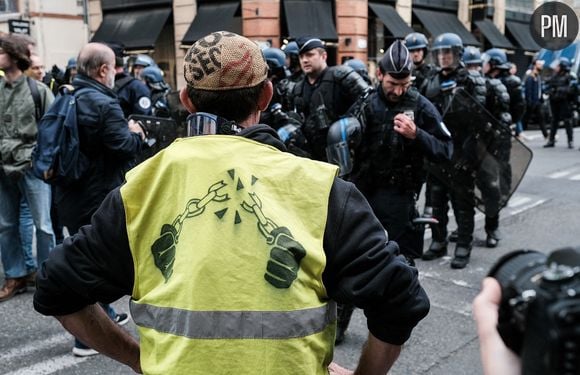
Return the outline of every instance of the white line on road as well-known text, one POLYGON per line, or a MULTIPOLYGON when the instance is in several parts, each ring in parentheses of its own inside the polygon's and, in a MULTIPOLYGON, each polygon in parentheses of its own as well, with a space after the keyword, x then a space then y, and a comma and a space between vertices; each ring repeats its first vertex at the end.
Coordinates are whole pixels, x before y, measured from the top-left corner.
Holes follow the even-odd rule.
POLYGON ((556 179, 567 176, 568 175, 574 172, 574 169, 570 170, 566 170, 562 171, 554 172, 548 175, 547 177, 552 179, 556 179))
POLYGON ((515 215, 525 211, 542 204, 546 201, 546 199, 542 199, 531 204, 520 208, 512 211, 511 214, 511 215, 515 215))
POLYGON ((72 337, 70 334, 62 333, 63 334, 54 335, 47 338, 41 341, 37 341, 12 349, 0 354, 0 362, 4 362, 10 360, 14 358, 26 356, 34 352, 54 347, 55 345, 64 343, 68 341, 72 342, 72 337))
POLYGON ((578 175, 575 175, 569 178, 571 180, 576 181, 580 180, 580 174, 576 174, 578 175))
POLYGON ((530 197, 521 196, 517 196, 510 199, 510 201, 508 203, 508 207, 516 207, 523 204, 527 203, 533 199, 530 197))
POLYGON ((33 365, 16 370, 16 371, 4 374, 5 375, 44 375, 53 374, 65 368, 80 364, 91 357, 87 357, 81 358, 75 357, 71 354, 67 354, 61 356, 37 363, 33 365))

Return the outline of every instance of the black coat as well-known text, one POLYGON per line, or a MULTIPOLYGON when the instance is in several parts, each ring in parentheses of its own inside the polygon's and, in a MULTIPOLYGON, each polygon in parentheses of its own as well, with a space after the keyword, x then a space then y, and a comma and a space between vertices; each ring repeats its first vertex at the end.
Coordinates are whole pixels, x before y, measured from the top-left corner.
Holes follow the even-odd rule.
POLYGON ((135 158, 141 150, 142 142, 138 134, 130 132, 116 95, 113 91, 100 83, 86 76, 78 75, 73 82, 77 99, 77 117, 79 132, 80 150, 89 159, 89 168, 83 177, 75 183, 65 186, 58 186, 55 193, 58 213, 62 223, 72 232, 76 232, 79 227, 90 222, 90 218, 100 205, 108 193, 124 181, 124 175, 134 163, 135 158))

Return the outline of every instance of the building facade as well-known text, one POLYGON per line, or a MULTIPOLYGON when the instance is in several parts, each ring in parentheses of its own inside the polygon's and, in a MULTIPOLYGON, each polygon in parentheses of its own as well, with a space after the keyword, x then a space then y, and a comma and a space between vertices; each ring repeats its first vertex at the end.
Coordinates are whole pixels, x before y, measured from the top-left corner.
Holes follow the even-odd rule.
POLYGON ((30 36, 36 45, 35 50, 41 58, 48 70, 54 64, 64 69, 69 58, 78 56, 79 49, 89 41, 89 31, 87 26, 86 5, 85 0, 0 0, 0 32, 19 32, 30 36))
MULTIPOLYGON (((0 0, 0 30, 6 30, 5 19, 18 17, 31 21, 31 37, 38 41, 40 53, 48 65, 55 63, 61 65, 88 41, 121 42, 129 54, 148 53, 166 73, 166 81, 176 88, 184 86, 182 61, 187 48, 202 36, 217 30, 231 30, 262 44, 280 47, 294 38, 305 35, 318 36, 326 42, 330 65, 339 64, 350 58, 357 58, 368 62, 372 70, 390 43, 414 31, 424 32, 430 40, 444 32, 454 32, 461 36, 465 44, 477 46, 483 50, 493 47, 504 48, 522 73, 539 47, 532 38, 528 28, 532 11, 544 1, 537 0, 264 0, 0 0)), ((566 0, 568 4, 578 9, 577 0, 566 0)))

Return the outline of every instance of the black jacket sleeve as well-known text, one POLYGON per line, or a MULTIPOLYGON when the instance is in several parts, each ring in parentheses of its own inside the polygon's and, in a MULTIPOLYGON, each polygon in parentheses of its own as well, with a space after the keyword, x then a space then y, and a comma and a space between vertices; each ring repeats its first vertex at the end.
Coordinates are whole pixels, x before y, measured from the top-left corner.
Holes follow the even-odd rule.
POLYGON ((134 278, 134 269, 126 229, 124 211, 119 189, 114 189, 106 198, 91 220, 91 226, 82 227, 76 236, 69 237, 52 251, 47 261, 44 262, 37 275, 37 287, 34 297, 34 308, 40 313, 46 315, 64 315, 76 312, 87 305, 97 302, 109 303, 132 293, 134 278))
POLYGON ((417 118, 415 122, 417 127, 417 136, 414 142, 418 143, 426 158, 433 162, 450 161, 453 153, 453 144, 451 136, 444 124, 441 116, 433 104, 424 97, 420 96, 418 102, 417 118))
POLYGON ((323 278, 329 297, 340 303, 353 304, 363 309, 367 319, 367 324, 370 332, 382 341, 397 345, 403 344, 409 337, 416 324, 427 315, 430 306, 428 297, 419 283, 417 269, 408 265, 399 253, 398 244, 388 240, 388 236, 363 196, 351 183, 336 179, 331 191, 327 223, 324 239, 324 247, 327 258, 327 264, 323 278))

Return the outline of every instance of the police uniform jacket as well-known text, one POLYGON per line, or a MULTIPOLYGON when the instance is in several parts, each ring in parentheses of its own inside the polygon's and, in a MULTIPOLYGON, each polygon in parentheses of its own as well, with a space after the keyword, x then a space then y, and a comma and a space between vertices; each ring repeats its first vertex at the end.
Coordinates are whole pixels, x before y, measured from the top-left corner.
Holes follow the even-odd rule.
POLYGON ((360 148, 355 157, 357 165, 355 175, 357 186, 363 186, 367 189, 375 187, 396 186, 407 191, 413 191, 424 181, 423 161, 425 157, 432 162, 449 161, 453 152, 453 143, 449 132, 443 123, 441 116, 433 104, 417 92, 415 88, 409 89, 398 103, 388 103, 380 84, 376 90, 369 98, 369 103, 364 108, 365 128, 360 148), (412 111, 416 128, 416 138, 412 140, 403 137, 393 130, 393 119, 398 113, 412 111))
MULTIPOLYGON (((409 337, 412 329, 429 311, 429 299, 419 283, 417 269, 408 266, 398 252, 397 244, 387 239, 385 232, 362 195, 351 183, 335 178, 331 185, 326 222, 323 228, 323 247, 326 258, 326 266, 322 275, 323 283, 329 297, 340 303, 351 303, 363 309, 368 320, 368 329, 378 338, 391 344, 403 344, 409 337)), ((35 309, 44 315, 63 315, 73 313, 97 301, 110 303, 125 295, 131 295, 134 287, 134 265, 126 225, 126 215, 122 194, 119 188, 111 192, 92 218, 91 225, 81 228, 77 235, 66 239, 63 244, 56 247, 40 272, 34 302, 35 309)), ((283 150, 284 146, 272 129, 264 125, 259 125, 243 130, 239 135, 283 150)))
POLYGON ((128 118, 131 114, 142 115, 152 115, 152 104, 150 91, 146 84, 124 72, 116 74, 115 79, 115 91, 117 94, 121 107, 126 118, 128 118))

